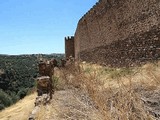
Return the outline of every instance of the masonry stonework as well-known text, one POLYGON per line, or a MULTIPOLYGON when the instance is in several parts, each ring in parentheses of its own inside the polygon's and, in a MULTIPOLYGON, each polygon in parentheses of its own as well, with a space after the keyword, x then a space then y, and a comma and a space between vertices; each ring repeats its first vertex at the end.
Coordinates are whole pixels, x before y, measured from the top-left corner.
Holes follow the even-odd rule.
POLYGON ((75 52, 74 43, 74 37, 72 36, 70 37, 65 37, 65 57, 67 58, 71 57, 69 56, 75 57, 75 53, 74 50, 75 52))
POLYGON ((117 67, 126 66, 131 66, 135 64, 140 64, 149 60, 156 60, 160 58, 160 0, 101 0, 98 2, 79 20, 77 28, 74 36, 75 56, 76 59, 85 61, 98 63, 117 67))

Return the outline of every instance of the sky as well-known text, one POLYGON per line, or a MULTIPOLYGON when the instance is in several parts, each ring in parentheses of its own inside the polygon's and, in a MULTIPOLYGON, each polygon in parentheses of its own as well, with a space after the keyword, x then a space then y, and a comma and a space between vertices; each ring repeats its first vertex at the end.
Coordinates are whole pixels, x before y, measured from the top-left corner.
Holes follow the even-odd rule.
POLYGON ((98 0, 0 0, 0 54, 16 55, 25 54, 42 54, 61 53, 65 53, 64 37, 73 36, 75 33, 78 21, 98 0))

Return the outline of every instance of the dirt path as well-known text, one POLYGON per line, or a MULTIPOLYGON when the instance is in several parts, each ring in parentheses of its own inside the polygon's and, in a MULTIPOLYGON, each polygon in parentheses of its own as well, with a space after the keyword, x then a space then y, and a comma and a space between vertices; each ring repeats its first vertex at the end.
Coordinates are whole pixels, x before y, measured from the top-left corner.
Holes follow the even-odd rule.
POLYGON ((97 109, 94 108, 93 104, 92 104, 87 96, 82 94, 78 91, 74 89, 66 89, 68 90, 63 90, 55 92, 53 99, 49 105, 45 106, 41 106, 41 108, 37 116, 37 119, 42 120, 102 120, 101 116, 98 112, 97 109))

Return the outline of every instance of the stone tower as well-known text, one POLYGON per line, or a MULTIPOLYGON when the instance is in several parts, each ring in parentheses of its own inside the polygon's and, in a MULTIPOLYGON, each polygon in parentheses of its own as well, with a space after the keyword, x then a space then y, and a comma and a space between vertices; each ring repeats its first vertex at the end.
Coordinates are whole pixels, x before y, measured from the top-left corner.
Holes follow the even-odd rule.
POLYGON ((74 42, 74 37, 72 36, 70 37, 65 37, 65 57, 68 58, 69 58, 69 56, 75 57, 75 53, 74 42))

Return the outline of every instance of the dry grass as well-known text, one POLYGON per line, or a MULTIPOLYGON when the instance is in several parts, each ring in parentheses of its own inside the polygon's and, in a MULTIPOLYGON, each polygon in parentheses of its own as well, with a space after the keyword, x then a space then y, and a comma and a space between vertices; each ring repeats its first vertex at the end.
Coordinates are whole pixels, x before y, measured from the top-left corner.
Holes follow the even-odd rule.
POLYGON ((97 109, 99 110, 106 120, 118 120, 116 119, 123 120, 147 120, 156 119, 145 109, 144 104, 142 100, 142 95, 144 91, 148 91, 159 90, 160 82, 160 62, 156 63, 149 63, 141 67, 133 68, 118 68, 120 69, 113 68, 109 68, 91 64, 82 64, 76 65, 76 67, 73 66, 63 71, 63 78, 67 79, 66 80, 68 85, 73 85, 82 89, 86 91, 92 99, 96 105, 97 109))
POLYGON ((36 98, 36 93, 33 94, 28 96, 27 96, 23 99, 21 100, 17 103, 13 105, 12 106, 5 109, 0 112, 0 120, 27 120, 29 116, 29 112, 30 113, 34 106, 35 96, 36 98))
MULTIPOLYGON (((80 117, 79 115, 87 116, 87 114, 79 109, 79 106, 81 106, 83 110, 87 108, 87 109, 92 115, 91 119, 98 120, 153 120, 155 119, 152 113, 154 113, 154 110, 148 110, 145 106, 145 102, 152 97, 160 97, 160 80, 160 62, 156 63, 149 63, 141 67, 133 68, 127 69, 129 68, 112 68, 104 67, 92 64, 83 63, 69 66, 64 69, 56 70, 55 75, 56 85, 56 89, 62 91, 57 91, 54 96, 52 103, 48 106, 42 106, 38 113, 36 115, 36 119, 39 120, 59 119, 61 118, 70 120, 74 117, 76 120, 76 115, 80 117), (83 91, 85 91, 94 103, 94 107, 98 110, 98 113, 93 114, 93 110, 88 105, 83 103, 79 98, 74 96, 76 94, 69 91, 66 87, 70 87, 73 86, 83 91)), ((0 112, 0 120, 25 120, 29 117, 29 113, 33 110, 35 98, 36 98, 36 94, 33 94, 26 97, 22 100, 16 104, 0 112)))

